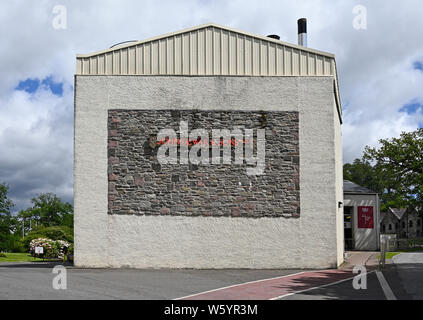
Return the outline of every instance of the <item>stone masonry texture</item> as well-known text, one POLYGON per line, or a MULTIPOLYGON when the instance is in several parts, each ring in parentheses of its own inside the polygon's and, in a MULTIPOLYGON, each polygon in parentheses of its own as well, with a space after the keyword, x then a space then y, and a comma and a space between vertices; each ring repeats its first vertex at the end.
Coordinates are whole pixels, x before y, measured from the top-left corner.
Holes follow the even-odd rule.
MULTIPOLYGON (((124 215, 157 215, 249 217, 254 218, 269 217, 300 218, 299 156, 299 112, 224 111, 175 110, 108 110, 108 213, 124 215), (160 164, 157 159, 157 151, 160 146, 156 136, 161 129, 173 129, 179 134, 180 121, 188 122, 190 132, 198 128, 205 129, 212 138, 212 129, 254 129, 255 135, 258 129, 265 129, 266 142, 265 146, 265 169, 263 175, 251 176, 246 174, 247 163, 235 165, 233 157, 230 164, 166 164, 160 164)), ((231 154, 234 156, 234 146, 231 154)))

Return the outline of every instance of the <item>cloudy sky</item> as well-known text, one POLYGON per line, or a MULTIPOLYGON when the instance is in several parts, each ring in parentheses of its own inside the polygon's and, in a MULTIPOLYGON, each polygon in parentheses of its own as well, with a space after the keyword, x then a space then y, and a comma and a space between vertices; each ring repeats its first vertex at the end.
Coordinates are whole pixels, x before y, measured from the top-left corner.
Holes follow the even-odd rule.
POLYGON ((116 43, 127 40, 139 40, 209 22, 213 22, 260 35, 279 34, 283 41, 296 43, 296 19, 308 17, 309 47, 336 54, 344 116, 343 134, 344 144, 344 163, 361 156, 364 145, 376 145, 378 139, 400 135, 400 131, 411 131, 423 126, 423 44, 421 33, 423 29, 423 2, 419 0, 388 1, 384 0, 341 1, 323 0, 282 1, 250 0, 170 0, 150 1, 112 0, 58 1, 2 0, 0 4, 0 73, 0 181, 10 184, 10 194, 16 205, 16 210, 28 207, 31 198, 43 192, 53 192, 67 201, 73 201, 73 77, 75 70, 75 55, 105 49, 116 43), (66 8, 66 21, 57 19, 62 12, 56 5, 66 8))

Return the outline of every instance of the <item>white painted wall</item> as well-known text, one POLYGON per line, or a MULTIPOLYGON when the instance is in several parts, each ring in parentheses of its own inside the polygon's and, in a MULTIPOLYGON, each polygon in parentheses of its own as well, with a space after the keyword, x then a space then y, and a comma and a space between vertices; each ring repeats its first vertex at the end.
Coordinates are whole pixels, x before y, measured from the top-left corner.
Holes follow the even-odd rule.
MULTIPOLYGON (((344 254, 344 215, 343 204, 344 200, 343 189, 343 164, 342 141, 342 137, 341 124, 338 117, 334 117, 334 123, 335 155, 336 177, 335 181, 336 185, 336 208, 337 212, 336 217, 337 248, 338 265, 343 264, 344 254)), ((334 97, 333 107, 335 116, 337 113, 337 107, 336 102, 334 97)))
POLYGON ((380 217, 378 198, 377 195, 355 194, 344 194, 344 206, 354 206, 353 227, 353 233, 355 248, 357 250, 370 251, 374 251, 379 250, 379 231, 380 225, 379 221, 380 217), (358 206, 372 206, 374 211, 374 229, 362 229, 358 228, 358 206))
POLYGON ((331 268, 342 263, 343 236, 339 234, 339 216, 338 201, 342 201, 338 191, 342 189, 342 176, 339 172, 340 160, 340 132, 338 116, 334 107, 333 77, 233 77, 131 76, 75 76, 75 167, 74 171, 75 197, 75 265, 81 267, 194 268, 331 268), (297 111, 300 115, 300 185, 301 215, 299 219, 269 218, 258 219, 221 217, 117 216, 107 215, 107 113, 108 109, 175 109, 297 111))

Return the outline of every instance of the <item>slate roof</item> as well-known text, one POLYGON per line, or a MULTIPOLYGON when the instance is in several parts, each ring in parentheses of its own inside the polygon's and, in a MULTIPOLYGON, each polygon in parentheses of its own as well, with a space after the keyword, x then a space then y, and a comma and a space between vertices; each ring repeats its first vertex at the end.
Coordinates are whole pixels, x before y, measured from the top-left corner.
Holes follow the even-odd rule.
POLYGON ((387 215, 387 212, 380 212, 380 222, 382 222, 387 215))
POLYGON ((389 208, 389 211, 393 213, 397 218, 397 219, 401 220, 405 213, 406 213, 407 209, 405 208, 399 208, 401 209, 393 208, 389 208))
POLYGON ((344 180, 343 183, 343 187, 344 193, 361 194, 377 194, 377 193, 369 189, 358 185, 348 180, 344 180))

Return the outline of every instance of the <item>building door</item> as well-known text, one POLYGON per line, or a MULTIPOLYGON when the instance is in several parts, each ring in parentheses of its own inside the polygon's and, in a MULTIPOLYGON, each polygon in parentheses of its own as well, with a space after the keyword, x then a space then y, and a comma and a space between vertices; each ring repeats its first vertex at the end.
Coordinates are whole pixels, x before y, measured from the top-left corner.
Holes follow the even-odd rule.
POLYGON ((354 207, 350 206, 345 206, 344 209, 344 245, 345 251, 354 249, 353 230, 352 231, 353 223, 353 219, 354 207))

